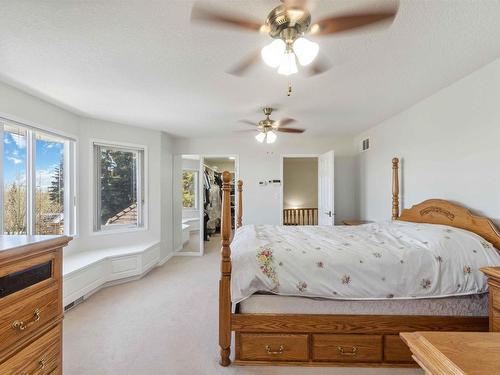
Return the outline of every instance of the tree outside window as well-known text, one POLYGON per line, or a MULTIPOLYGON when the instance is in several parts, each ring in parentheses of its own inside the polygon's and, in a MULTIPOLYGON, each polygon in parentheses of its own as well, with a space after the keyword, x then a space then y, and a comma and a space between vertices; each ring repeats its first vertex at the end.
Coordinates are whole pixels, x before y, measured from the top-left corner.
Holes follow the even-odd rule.
POLYGON ((64 201, 65 193, 72 194, 72 181, 69 174, 65 173, 65 164, 69 161, 68 166, 72 169, 74 157, 74 141, 28 127, 9 123, 0 125, 0 132, 3 137, 0 155, 2 159, 3 171, 3 195, 1 200, 3 214, 2 219, 3 233, 8 235, 25 234, 47 235, 52 234, 74 233, 74 206, 64 201), (65 189, 69 185, 69 192, 65 189))
POLYGON ((143 185, 143 160, 144 150, 129 149, 125 147, 95 144, 94 149, 94 154, 96 165, 96 214, 94 220, 94 231, 125 228, 143 227, 142 213, 144 200, 143 185))

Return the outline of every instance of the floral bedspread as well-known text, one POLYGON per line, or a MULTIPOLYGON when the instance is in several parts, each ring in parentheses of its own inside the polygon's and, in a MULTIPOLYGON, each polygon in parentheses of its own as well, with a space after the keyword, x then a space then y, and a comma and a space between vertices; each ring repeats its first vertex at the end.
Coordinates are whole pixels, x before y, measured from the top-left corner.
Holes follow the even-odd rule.
POLYGON ((442 225, 408 223, 404 222, 383 222, 358 226, 299 226, 249 225, 238 229, 231 245, 232 253, 232 301, 236 303, 247 298, 256 292, 267 292, 283 295, 355 300, 433 298, 483 293, 487 291, 486 277, 478 270, 482 267, 500 265, 500 254, 491 244, 472 232, 442 225))

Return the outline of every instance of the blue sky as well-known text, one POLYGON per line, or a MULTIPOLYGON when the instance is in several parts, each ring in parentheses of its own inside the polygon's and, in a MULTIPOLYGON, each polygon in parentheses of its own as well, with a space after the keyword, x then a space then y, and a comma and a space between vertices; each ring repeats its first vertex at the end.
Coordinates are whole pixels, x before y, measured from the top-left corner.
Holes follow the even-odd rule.
MULTIPOLYGON (((4 132, 4 149, 3 162, 4 184, 10 184, 17 179, 24 183, 26 174, 26 140, 24 136, 20 136, 9 132, 4 132)), ((45 140, 37 139, 36 144, 36 186, 45 189, 49 186, 54 170, 58 166, 63 154, 64 144, 59 142, 52 142, 45 140)))

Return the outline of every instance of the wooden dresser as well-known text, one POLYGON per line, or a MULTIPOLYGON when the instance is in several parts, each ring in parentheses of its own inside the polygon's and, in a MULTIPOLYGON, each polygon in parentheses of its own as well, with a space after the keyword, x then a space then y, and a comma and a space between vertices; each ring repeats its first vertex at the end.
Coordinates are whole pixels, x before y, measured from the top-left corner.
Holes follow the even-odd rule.
POLYGON ((0 375, 55 375, 62 374, 62 321, 63 317, 62 296, 62 249, 72 238, 64 236, 0 236, 0 375))
POLYGON ((482 268, 481 271, 488 276, 489 292, 489 325, 490 331, 496 332, 500 332, 500 267, 489 267, 485 268, 482 268))
POLYGON ((400 333, 401 337, 407 344, 413 354, 413 358, 425 372, 425 375, 489 375, 500 374, 500 333, 492 332, 417 332, 413 333, 400 333))

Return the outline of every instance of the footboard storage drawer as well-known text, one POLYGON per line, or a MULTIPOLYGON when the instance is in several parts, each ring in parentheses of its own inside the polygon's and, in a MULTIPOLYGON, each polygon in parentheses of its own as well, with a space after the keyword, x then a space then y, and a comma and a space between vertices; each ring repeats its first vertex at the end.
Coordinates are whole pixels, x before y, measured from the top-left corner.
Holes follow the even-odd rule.
POLYGON ((349 335, 326 334, 314 334, 312 338, 312 357, 313 361, 339 362, 356 362, 360 363, 367 362, 380 362, 382 359, 382 336, 377 335, 347 334, 349 335))
POLYGON ((307 361, 309 352, 308 338, 308 334, 253 334, 241 333, 239 339, 239 359, 249 361, 307 361))
POLYGON ((412 355, 411 351, 398 335, 385 335, 384 338, 384 362, 405 363, 413 363, 412 355))
POLYGON ((59 324, 48 332, 1 364, 0 365, 0 374, 5 375, 32 374, 47 374, 56 369, 60 362, 61 354, 61 343, 60 339, 61 331, 61 325, 59 324))

